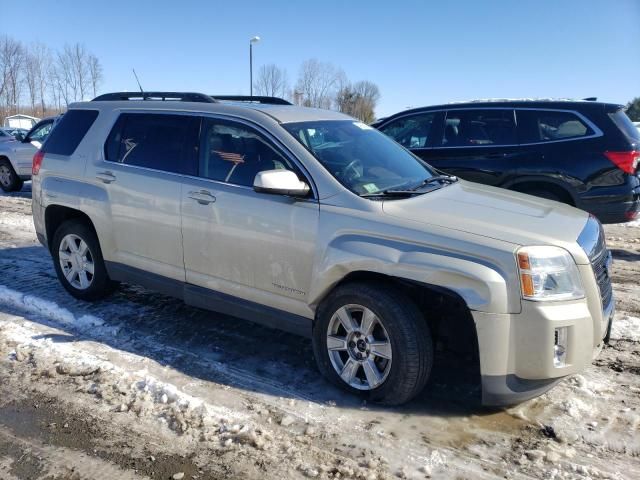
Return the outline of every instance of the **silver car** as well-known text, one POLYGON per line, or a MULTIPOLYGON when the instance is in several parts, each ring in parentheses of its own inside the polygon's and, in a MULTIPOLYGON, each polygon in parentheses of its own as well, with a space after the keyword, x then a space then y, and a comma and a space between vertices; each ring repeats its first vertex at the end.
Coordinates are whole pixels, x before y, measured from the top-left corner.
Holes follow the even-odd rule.
POLYGON ((563 378, 588 367, 610 328, 614 303, 609 275, 610 258, 599 222, 586 213, 566 205, 442 175, 383 134, 341 113, 286 105, 281 101, 216 101, 204 94, 149 94, 108 94, 93 101, 73 104, 33 160, 33 217, 38 238, 50 250, 59 280, 72 296, 91 301, 111 293, 120 281, 141 284, 194 305, 311 337, 319 370, 334 384, 382 404, 402 404, 423 390, 433 368, 435 344, 477 354, 485 404, 512 404, 542 393, 563 378))
POLYGON ((0 187, 3 191, 8 192, 18 191, 22 189, 24 181, 29 180, 31 175, 32 160, 34 155, 41 146, 60 117, 49 117, 40 121, 20 139, 10 135, 10 141, 0 142, 0 187))

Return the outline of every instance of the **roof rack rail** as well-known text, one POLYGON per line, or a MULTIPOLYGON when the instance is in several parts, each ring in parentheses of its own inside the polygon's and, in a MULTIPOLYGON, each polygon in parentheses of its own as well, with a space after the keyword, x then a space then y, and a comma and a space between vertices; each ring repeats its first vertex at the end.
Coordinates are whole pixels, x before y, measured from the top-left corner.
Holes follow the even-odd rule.
POLYGON ((213 95, 211 96, 214 100, 221 101, 229 101, 248 102, 264 104, 283 105, 293 105, 288 101, 279 97, 265 96, 253 96, 231 95, 213 95))
POLYGON ((582 99, 585 101, 593 101, 593 102, 597 101, 597 97, 589 97, 582 99))
POLYGON ((92 101, 111 101, 134 100, 142 100, 151 101, 155 100, 162 101, 180 101, 187 102, 210 103, 215 103, 216 101, 211 97, 202 93, 182 92, 115 92, 101 95, 93 99, 92 101))

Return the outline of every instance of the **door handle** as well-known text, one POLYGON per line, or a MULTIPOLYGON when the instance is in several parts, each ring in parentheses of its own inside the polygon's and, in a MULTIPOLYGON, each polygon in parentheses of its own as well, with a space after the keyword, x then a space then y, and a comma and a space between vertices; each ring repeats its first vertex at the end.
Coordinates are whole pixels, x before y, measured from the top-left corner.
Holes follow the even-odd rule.
POLYGON ((216 197, 209 192, 205 190, 198 191, 192 191, 188 193, 188 197, 192 199, 197 201, 200 205, 207 205, 216 201, 216 197))
POLYGON ((493 153, 495 154, 491 154, 487 155, 487 158, 493 159, 504 158, 505 158, 509 155, 506 153, 493 153))
POLYGON ((108 184, 116 180, 116 177, 109 171, 105 171, 103 172, 99 172, 96 174, 96 178, 100 180, 104 183, 108 184))

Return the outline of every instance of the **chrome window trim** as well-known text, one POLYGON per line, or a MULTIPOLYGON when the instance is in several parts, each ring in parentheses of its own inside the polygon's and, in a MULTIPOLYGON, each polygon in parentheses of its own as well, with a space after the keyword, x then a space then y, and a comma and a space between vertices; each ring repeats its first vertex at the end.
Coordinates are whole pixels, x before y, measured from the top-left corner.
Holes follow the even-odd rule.
POLYGON ((517 107, 460 107, 450 108, 441 108, 417 112, 407 113, 391 119, 387 122, 386 121, 377 128, 383 133, 381 129, 393 121, 406 117, 432 112, 443 112, 465 110, 511 110, 515 112, 516 128, 517 126, 517 110, 539 111, 562 112, 575 114, 593 130, 594 134, 586 136, 555 140, 502 145, 455 146, 451 147, 444 146, 426 147, 413 148, 409 150, 433 150, 479 148, 509 148, 521 146, 536 145, 583 140, 601 137, 604 133, 595 124, 582 114, 576 110, 555 108, 517 107))
MULTIPOLYGON (((133 165, 111 161, 106 159, 106 149, 108 139, 117 121, 121 114, 132 113, 137 113, 168 114, 173 115, 196 116, 202 118, 212 118, 240 123, 257 130, 260 134, 268 139, 272 145, 276 146, 276 152, 287 158, 300 169, 311 189, 313 194, 311 198, 305 198, 295 197, 300 201, 312 201, 319 204, 319 196, 316 185, 307 169, 304 166, 289 150, 286 146, 263 127, 245 118, 234 115, 209 112, 191 111, 180 111, 149 109, 123 108, 113 110, 116 114, 110 126, 101 151, 101 156, 100 160, 108 165, 114 164, 140 170, 161 173, 184 178, 193 179, 210 182, 217 184, 235 187, 255 192, 252 187, 203 177, 184 174, 158 169, 133 165)), ((200 138, 200 131, 197 138, 200 138)))

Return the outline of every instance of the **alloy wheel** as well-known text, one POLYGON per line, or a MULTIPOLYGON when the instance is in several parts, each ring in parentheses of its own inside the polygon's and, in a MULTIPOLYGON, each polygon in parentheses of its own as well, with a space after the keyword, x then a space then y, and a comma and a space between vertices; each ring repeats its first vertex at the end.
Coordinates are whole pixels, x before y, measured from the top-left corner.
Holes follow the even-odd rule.
POLYGON ((361 305, 349 304, 341 307, 333 315, 328 326, 326 342, 330 360, 333 367, 345 383, 359 390, 371 390, 381 385, 386 379, 390 371, 392 360, 392 350, 390 338, 380 318, 371 310, 361 305))
POLYGON ((82 290, 89 288, 93 280, 95 267, 93 256, 86 242, 81 238, 74 234, 68 234, 61 240, 58 253, 60 265, 63 273, 70 285, 77 289, 82 290))

